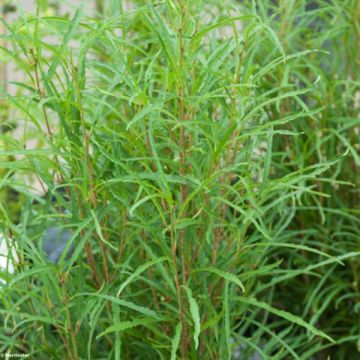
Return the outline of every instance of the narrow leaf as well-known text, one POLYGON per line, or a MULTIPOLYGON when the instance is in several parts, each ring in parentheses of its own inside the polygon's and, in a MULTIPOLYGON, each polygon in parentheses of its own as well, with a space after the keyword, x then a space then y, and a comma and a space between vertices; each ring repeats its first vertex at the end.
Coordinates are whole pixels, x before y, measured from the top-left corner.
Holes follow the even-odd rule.
POLYGON ((238 300, 241 302, 258 307, 270 312, 291 322, 299 325, 305 328, 315 335, 325 338, 331 342, 335 343, 335 340, 333 339, 322 331, 316 328, 299 317, 288 312, 283 310, 277 309, 266 303, 261 301, 259 301, 255 298, 251 297, 251 298, 238 297, 238 300))
POLYGON ((202 268, 194 270, 194 272, 210 272, 215 274, 229 281, 234 283, 240 287, 243 293, 244 291, 245 293, 245 288, 243 284, 234 274, 220 270, 216 268, 212 267, 207 267, 209 268, 202 268))
POLYGON ((197 349, 199 345, 199 339, 201 324, 200 318, 199 309, 198 305, 194 297, 193 297, 191 289, 187 287, 185 287, 188 299, 190 310, 191 315, 194 323, 194 334, 193 336, 195 345, 195 349, 197 349))
POLYGON ((181 337, 182 327, 181 323, 179 322, 176 327, 175 331, 175 335, 172 341, 171 358, 171 360, 176 360, 176 356, 177 350, 178 349, 181 337))

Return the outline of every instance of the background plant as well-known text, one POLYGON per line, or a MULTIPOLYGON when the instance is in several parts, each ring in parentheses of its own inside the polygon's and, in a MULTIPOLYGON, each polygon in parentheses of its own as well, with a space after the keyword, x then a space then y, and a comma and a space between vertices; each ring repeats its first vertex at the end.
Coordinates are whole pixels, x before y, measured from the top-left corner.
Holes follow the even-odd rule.
POLYGON ((355 358, 359 352, 359 293, 358 284, 359 216, 359 117, 359 5, 357 1, 184 1, 134 1, 130 4, 111 0, 98 3, 96 17, 85 16, 86 5, 65 16, 48 15, 46 2, 39 2, 34 14, 20 13, 16 22, 4 22, 6 46, 1 46, 3 60, 14 63, 25 79, 13 83, 17 91, 3 91, 1 100, 7 110, 1 135, 1 224, 9 246, 16 248, 16 273, 3 272, 0 352, 24 352, 40 358, 107 359, 251 359, 256 355, 265 359, 355 358), (50 265, 41 249, 45 229, 54 223, 72 231, 73 255, 50 265), (35 179, 46 194, 42 196, 30 190, 35 179))

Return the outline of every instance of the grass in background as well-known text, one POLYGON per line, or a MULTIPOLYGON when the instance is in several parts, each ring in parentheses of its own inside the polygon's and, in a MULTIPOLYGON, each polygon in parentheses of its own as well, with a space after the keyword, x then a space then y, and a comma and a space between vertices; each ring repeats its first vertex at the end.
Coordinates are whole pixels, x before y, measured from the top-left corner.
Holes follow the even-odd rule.
POLYGON ((359 352, 359 117, 360 6, 356 0, 336 1, 290 1, 133 1, 131 7, 109 0, 96 7, 102 13, 88 19, 82 6, 70 16, 47 16, 45 3, 39 3, 35 14, 20 13, 19 20, 6 25, 6 46, 0 47, 3 60, 15 63, 25 80, 11 83, 17 93, 2 92, 1 101, 9 108, 1 137, 1 225, 10 245, 16 249, 15 274, 2 271, 0 352, 29 353, 34 357, 48 359, 252 359, 255 354, 264 359, 353 359, 359 352), (46 227, 56 224, 72 231, 73 254, 67 260, 64 254, 57 265, 49 263, 41 248, 46 227), (29 179, 35 179, 47 193, 42 197, 30 190, 29 179))

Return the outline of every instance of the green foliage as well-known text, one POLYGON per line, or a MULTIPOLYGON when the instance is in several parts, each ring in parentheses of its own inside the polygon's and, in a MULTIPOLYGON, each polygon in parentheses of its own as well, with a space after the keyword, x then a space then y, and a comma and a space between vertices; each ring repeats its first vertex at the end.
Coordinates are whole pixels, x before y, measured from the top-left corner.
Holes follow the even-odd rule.
POLYGON ((79 7, 72 15, 56 16, 46 13, 47 2, 40 1, 34 14, 19 12, 18 20, 4 24, 6 31, 0 49, 1 59, 12 63, 23 76, 1 92, 0 102, 7 110, 0 136, 1 198, 0 216, 2 231, 16 250, 14 274, 2 270, 0 353, 28 353, 38 359, 253 359, 255 354, 265 359, 357 359, 360 349, 359 286, 359 213, 360 3, 356 0, 289 0, 269 1, 196 0, 132 1, 132 7, 120 0, 97 1, 97 14, 94 18, 84 15, 88 5, 79 7), (66 248, 75 247, 71 257, 62 256, 58 264, 50 264, 41 249, 45 229, 55 222, 74 233, 66 248), (43 197, 32 190, 34 179, 48 192, 43 197))

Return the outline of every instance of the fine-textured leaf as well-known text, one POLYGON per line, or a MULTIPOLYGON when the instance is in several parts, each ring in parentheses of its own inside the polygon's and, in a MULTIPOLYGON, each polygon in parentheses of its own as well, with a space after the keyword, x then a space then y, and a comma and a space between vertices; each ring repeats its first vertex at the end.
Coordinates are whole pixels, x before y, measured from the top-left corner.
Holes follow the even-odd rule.
POLYGON ((223 271, 213 267, 207 267, 209 268, 204 268, 196 269, 195 272, 208 272, 213 273, 221 277, 230 282, 232 282, 239 286, 243 293, 244 291, 245 293, 245 288, 241 281, 233 274, 228 272, 223 271))
POLYGON ((193 296, 191 289, 187 287, 185 287, 186 292, 189 304, 190 312, 194 325, 194 332, 193 337, 195 345, 195 349, 197 349, 199 345, 199 339, 201 324, 199 309, 199 308, 198 304, 193 296))
POLYGON ((153 318, 140 318, 130 321, 125 321, 117 323, 109 327, 103 332, 101 333, 96 337, 97 339, 109 333, 116 332, 118 331, 121 332, 134 327, 139 326, 145 326, 148 324, 159 321, 153 318))
POLYGON ((146 270, 150 267, 161 262, 168 261, 169 261, 169 258, 165 257, 160 257, 160 258, 150 261, 140 266, 123 282, 119 288, 117 295, 119 297, 121 293, 127 285, 133 281, 137 278, 146 270))
POLYGON ((172 340, 171 353, 171 360, 176 360, 176 354, 180 343, 182 328, 181 322, 176 325, 175 332, 175 334, 172 340))
POLYGON ((299 325, 305 328, 310 332, 315 335, 322 337, 334 343, 336 341, 322 331, 316 328, 299 317, 292 314, 286 311, 281 310, 273 307, 265 302, 259 301, 255 298, 251 297, 252 298, 238 297, 239 301, 244 303, 258 307, 270 312, 291 322, 299 325))

